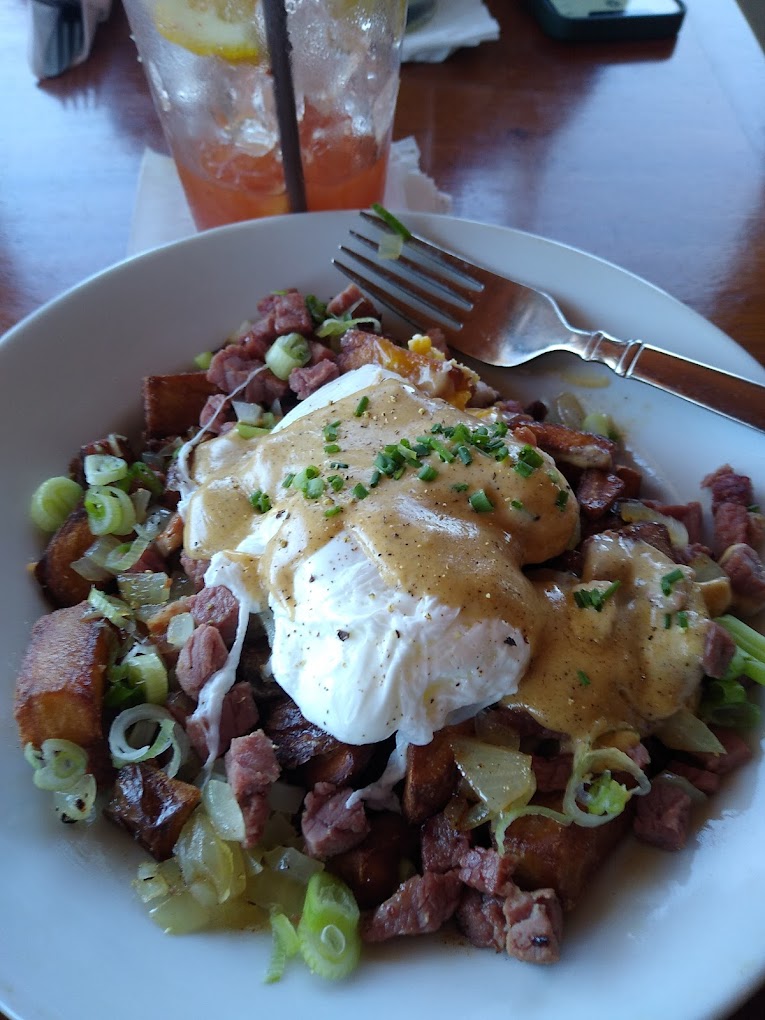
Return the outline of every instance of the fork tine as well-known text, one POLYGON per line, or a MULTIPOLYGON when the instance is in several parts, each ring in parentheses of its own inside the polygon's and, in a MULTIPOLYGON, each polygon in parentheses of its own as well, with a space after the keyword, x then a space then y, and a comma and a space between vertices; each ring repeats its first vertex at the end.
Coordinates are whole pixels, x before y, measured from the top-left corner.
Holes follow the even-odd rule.
MULTIPOLYGON (((424 323, 416 318, 410 306, 393 296, 389 292, 360 274, 336 258, 331 261, 344 275, 355 283, 369 295, 399 315, 417 329, 424 329, 424 323)), ((444 328, 444 333, 450 332, 444 328)))
MULTIPOLYGON (((464 277, 467 286, 473 285, 474 290, 477 284, 483 284, 492 275, 477 266, 462 259, 450 252, 429 242, 416 233, 410 232, 409 238, 405 239, 404 243, 412 246, 425 254, 434 261, 447 267, 452 271, 464 277)), ((396 232, 378 216, 365 210, 361 210, 360 215, 362 219, 379 229, 392 233, 396 232)))
MULTIPOLYGON (((455 331, 461 329, 461 322, 455 315, 458 305, 438 298, 432 293, 377 262, 341 244, 338 249, 345 255, 360 263, 374 274, 389 282, 404 294, 429 312, 445 320, 447 326, 455 331)), ((411 303, 401 302, 401 306, 409 309, 409 321, 412 321, 411 314, 417 314, 411 303)), ((367 278, 361 285, 369 290, 372 282, 367 278)))
MULTIPOLYGON (((440 276, 436 276, 430 268, 422 263, 416 262, 402 254, 390 263, 391 267, 395 266, 396 271, 403 268, 407 269, 414 277, 438 291, 447 300, 451 299, 454 304, 461 305, 465 311, 471 311, 477 291, 466 287, 452 280, 447 280, 440 276)), ((351 229, 349 233, 357 241, 361 243, 374 252, 378 252, 379 246, 377 241, 351 229)), ((379 262, 375 264, 379 272, 379 262)))

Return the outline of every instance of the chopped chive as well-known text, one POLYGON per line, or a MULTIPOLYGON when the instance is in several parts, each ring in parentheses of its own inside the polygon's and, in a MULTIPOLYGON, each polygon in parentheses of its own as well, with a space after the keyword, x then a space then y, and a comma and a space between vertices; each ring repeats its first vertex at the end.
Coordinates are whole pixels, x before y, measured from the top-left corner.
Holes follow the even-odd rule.
POLYGON ((368 490, 361 483, 357 483, 353 488, 352 493, 356 499, 362 500, 362 499, 366 498, 369 494, 368 490))
POLYGON ((424 465, 417 475, 418 479, 428 482, 434 480, 438 474, 436 468, 428 464, 429 465, 424 465))
POLYGON ((327 519, 335 516, 339 514, 343 511, 343 506, 336 505, 324 511, 324 515, 327 519))
POLYGON ((466 445, 459 445, 456 449, 457 454, 462 462, 466 465, 469 465, 472 461, 472 455, 466 445))
POLYGON ((413 448, 415 454, 419 457, 424 457, 429 455, 431 451, 431 446, 430 448, 429 441, 427 444, 418 440, 413 448))
POLYGON ((591 683, 591 681, 587 674, 582 670, 577 670, 577 677, 581 686, 589 686, 591 683))
POLYGON ((467 483, 456 483, 451 486, 451 489, 456 492, 463 492, 467 491, 468 487, 467 483))
POLYGON ((440 434, 444 432, 444 428, 443 424, 439 423, 434 423, 431 427, 431 434, 440 434))
POLYGON ((336 440, 338 437, 338 430, 341 423, 340 419, 335 421, 324 426, 323 431, 323 437, 328 442, 336 440))
POLYGON ((493 504, 483 489, 481 489, 470 495, 468 500, 472 508, 477 512, 488 512, 494 509, 493 504))
POLYGON ((686 611, 679 611, 677 614, 678 625, 679 625, 681 629, 688 629, 688 619, 686 611))
POLYGON ((525 510, 524 502, 514 499, 510 501, 511 507, 517 510, 525 510))
POLYGON ((260 513, 265 513, 269 511, 272 505, 269 496, 261 490, 258 490, 249 497, 250 504, 260 513))
POLYGON ((672 614, 666 613, 664 616, 664 629, 670 629, 672 625, 672 614))
POLYGON ((285 488, 289 488, 294 480, 296 474, 292 473, 288 473, 283 480, 282 485, 285 488))
POLYGON ((324 493, 326 486, 325 480, 316 477, 314 478, 309 478, 303 490, 306 498, 311 499, 317 499, 324 493))
POLYGON ((195 356, 193 360, 194 365, 200 370, 205 371, 210 367, 213 355, 211 351, 205 351, 195 356))
POLYGON ((523 477, 528 478, 533 472, 535 469, 524 461, 518 461, 514 466, 514 470, 523 477))
POLYGON ((344 470, 349 468, 349 464, 344 462, 338 462, 330 462, 329 467, 336 470, 344 470))
POLYGON ((455 460, 455 456, 440 440, 433 439, 431 442, 432 449, 436 452, 442 461, 449 463, 455 460))
POLYGON ((574 592, 574 600, 579 608, 594 608, 597 612, 601 612, 606 601, 612 597, 621 585, 621 580, 616 580, 610 584, 608 588, 601 592, 599 589, 579 589, 574 592))
POLYGON ((376 487, 379 483, 381 476, 381 472, 376 469, 372 471, 369 482, 370 487, 372 488, 376 487))
POLYGON ((328 454, 334 454, 341 451, 341 447, 336 443, 330 443, 324 445, 324 452, 328 454))
POLYGON ((369 397, 365 395, 360 399, 354 412, 354 417, 361 417, 367 409, 369 404, 369 397))
POLYGON ((507 424, 503 421, 496 421, 493 425, 493 430, 496 435, 503 437, 507 435, 509 428, 507 424))
POLYGON ((343 488, 344 484, 344 480, 341 476, 333 474, 334 475, 328 476, 327 481, 333 490, 334 491, 339 491, 343 488))
POLYGON ((519 461, 523 463, 528 464, 531 468, 535 469, 541 466, 544 462, 543 458, 537 449, 529 444, 525 444, 522 448, 519 454, 519 461))
POLYGON ((509 449, 506 445, 502 444, 496 449, 493 455, 496 461, 501 462, 508 458, 510 453, 509 449))
POLYGON ((403 475, 406 469, 404 465, 400 465, 402 466, 397 467, 393 473, 391 477, 395 480, 400 479, 403 475))
POLYGON ((679 568, 676 569, 665 575, 661 579, 661 589, 663 594, 667 596, 671 594, 674 584, 683 579, 683 571, 679 568))
POLYGON ((556 507, 561 510, 564 510, 568 502, 569 496, 569 492, 566 490, 560 490, 556 498, 555 503, 556 507))

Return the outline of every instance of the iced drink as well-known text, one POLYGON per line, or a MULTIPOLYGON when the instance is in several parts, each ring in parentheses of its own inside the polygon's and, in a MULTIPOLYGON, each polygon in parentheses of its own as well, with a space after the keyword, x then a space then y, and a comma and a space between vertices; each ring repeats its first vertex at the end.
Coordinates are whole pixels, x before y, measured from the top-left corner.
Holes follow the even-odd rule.
MULTIPOLYGON (((290 211, 270 57, 268 51, 261 0, 126 0, 125 6, 162 125, 196 224, 200 229, 290 211)), ((401 44, 406 18, 406 0, 285 0, 301 157, 307 206, 310 211, 364 207, 382 198, 397 94, 401 44)))

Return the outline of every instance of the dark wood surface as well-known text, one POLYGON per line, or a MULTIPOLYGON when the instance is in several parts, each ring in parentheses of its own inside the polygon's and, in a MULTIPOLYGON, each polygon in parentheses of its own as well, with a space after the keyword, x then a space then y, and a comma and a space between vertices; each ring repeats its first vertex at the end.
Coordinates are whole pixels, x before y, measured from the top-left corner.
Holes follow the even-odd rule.
MULTIPOLYGON (((765 59, 734 0, 688 0, 688 12, 677 41, 610 44, 565 44, 547 38, 518 0, 487 0, 502 29, 500 41, 461 51, 440 65, 404 66, 395 136, 415 135, 421 148, 423 167, 454 200, 454 214, 529 230, 575 246, 615 262, 657 284, 715 323, 765 364, 765 59)), ((27 67, 27 6, 24 0, 4 0, 0 6, 0 106, 0 333, 70 286, 125 256, 143 148, 164 146, 119 2, 108 23, 99 28, 94 51, 85 65, 38 85, 27 67)), ((765 991, 735 1013, 736 1020, 764 1020, 765 991)))

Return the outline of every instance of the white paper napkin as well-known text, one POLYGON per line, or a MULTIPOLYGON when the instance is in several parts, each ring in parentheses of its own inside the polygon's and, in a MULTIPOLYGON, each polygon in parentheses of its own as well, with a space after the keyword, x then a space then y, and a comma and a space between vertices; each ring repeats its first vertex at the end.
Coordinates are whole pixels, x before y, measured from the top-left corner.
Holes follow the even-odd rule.
POLYGON ((489 12, 482 0, 436 0, 436 8, 432 17, 423 26, 405 34, 402 55, 404 61, 417 62, 441 62, 458 48, 475 46, 483 42, 498 39, 500 34, 499 25, 489 12))
POLYGON ((28 50, 29 65, 36 78, 43 79, 57 76, 69 68, 81 63, 88 57, 94 41, 97 25, 108 18, 111 7, 111 0, 31 0, 29 7, 30 28, 28 50))
MULTIPOLYGON (((196 231, 173 160, 169 157, 147 149, 142 160, 127 255, 133 255, 191 235, 196 231)), ((411 137, 392 143, 389 170, 384 202, 388 208, 448 213, 451 208, 451 197, 439 190, 433 180, 422 173, 419 166, 420 152, 416 140, 411 137)))

